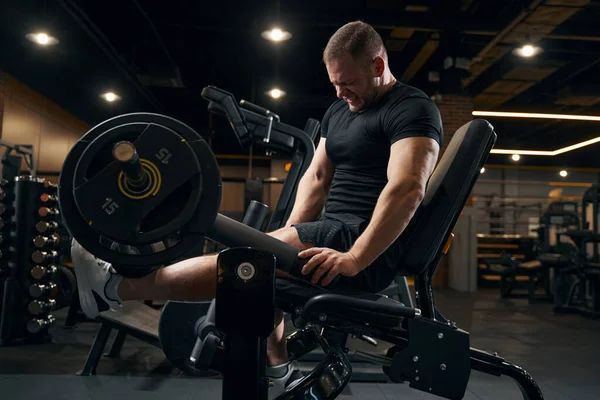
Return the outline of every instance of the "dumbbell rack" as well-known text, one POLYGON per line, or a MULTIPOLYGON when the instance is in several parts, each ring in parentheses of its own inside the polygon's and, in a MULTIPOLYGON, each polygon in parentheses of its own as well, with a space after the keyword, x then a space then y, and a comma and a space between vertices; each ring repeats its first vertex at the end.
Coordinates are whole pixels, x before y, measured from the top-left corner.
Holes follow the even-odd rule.
POLYGON ((2 315, 3 303, 4 283, 9 275, 9 266, 8 264, 9 258, 10 228, 11 224, 10 222, 14 213, 13 205, 14 197, 14 183, 5 179, 0 179, 0 211, 3 211, 0 214, 0 321, 2 315))
POLYGON ((10 224, 10 241, 8 265, 8 273, 5 279, 0 326, 0 345, 10 345, 30 343, 46 343, 51 341, 50 327, 54 324, 55 318, 50 314, 56 303, 55 298, 58 292, 58 276, 56 264, 60 261, 58 247, 60 240, 56 234, 60 226, 58 204, 56 196, 56 186, 40 178, 32 176, 17 176, 14 182, 14 215, 10 224))

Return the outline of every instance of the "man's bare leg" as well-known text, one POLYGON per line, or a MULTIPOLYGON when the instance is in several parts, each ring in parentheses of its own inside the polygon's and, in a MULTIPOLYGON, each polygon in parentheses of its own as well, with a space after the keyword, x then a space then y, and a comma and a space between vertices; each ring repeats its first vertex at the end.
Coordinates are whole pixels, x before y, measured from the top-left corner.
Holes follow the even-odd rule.
MULTIPOLYGON (((121 300, 168 300, 191 301, 210 301, 216 296, 216 263, 218 255, 214 254, 185 260, 158 270, 144 277, 135 279, 123 278, 118 288, 117 292, 121 300)), ((284 327, 283 312, 277 310, 275 317, 275 324, 274 331, 267 340, 268 358, 270 365, 279 365, 288 361, 288 356, 284 333, 284 327)), ((292 227, 280 229, 268 234, 300 249, 304 249, 311 246, 300 242, 296 229, 292 227)), ((282 271, 276 270, 276 276, 284 278, 287 274, 282 271)))
POLYGON ((216 296, 216 271, 217 253, 185 260, 158 270, 144 277, 135 279, 123 278, 118 289, 118 295, 123 301, 140 299, 147 300, 211 301, 216 296))
MULTIPOLYGON (((217 253, 188 259, 160 269, 140 278, 133 279, 123 278, 118 288, 118 294, 121 300, 168 300, 191 301, 210 301, 216 296, 216 271, 217 253)), ((276 238, 300 249, 311 247, 301 242, 295 228, 283 228, 268 234, 276 238)), ((276 277, 290 276, 282 271, 276 270, 276 277)))
MULTIPOLYGON (((287 349, 287 344, 285 338, 283 312, 277 309, 275 316, 274 330, 267 340, 267 357, 270 365, 274 366, 283 364, 289 360, 287 349)), ((271 233, 272 236, 300 249, 305 249, 312 246, 311 244, 307 244, 300 241, 298 234, 295 228, 291 227, 292 228, 283 228, 271 233)), ((281 271, 276 271, 277 276, 282 277, 288 275, 281 271)))

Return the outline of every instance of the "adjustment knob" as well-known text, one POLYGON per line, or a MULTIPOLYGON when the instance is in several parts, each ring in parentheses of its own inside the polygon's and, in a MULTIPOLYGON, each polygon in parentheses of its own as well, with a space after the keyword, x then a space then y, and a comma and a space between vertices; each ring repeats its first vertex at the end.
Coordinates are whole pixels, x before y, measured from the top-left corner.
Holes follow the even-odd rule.
POLYGON ((30 302, 28 306, 28 311, 33 315, 39 315, 46 312, 51 310, 55 307, 56 303, 56 301, 57 300, 51 299, 47 301, 43 301, 35 300, 30 302))
POLYGON ((51 327, 55 322, 55 318, 53 316, 49 315, 46 319, 32 319, 27 322, 27 331, 32 334, 36 334, 42 331, 43 329, 51 327))
POLYGON ((48 252, 36 250, 32 254, 32 261, 37 264, 46 264, 57 261, 58 256, 58 252, 54 250, 48 252))
POLYGON ((41 221, 36 224, 36 230, 40 233, 52 232, 58 230, 59 224, 55 221, 41 221))
POLYGON ((39 298, 45 295, 45 294, 49 294, 52 290, 56 289, 57 285, 54 283, 51 283, 47 284, 34 284, 29 287, 29 293, 31 297, 35 298, 39 298))
POLYGON ((31 269, 30 273, 32 277, 36 280, 41 280, 45 278, 46 277, 52 277, 56 275, 57 274, 57 270, 56 266, 52 265, 44 266, 40 265, 36 265, 31 269))

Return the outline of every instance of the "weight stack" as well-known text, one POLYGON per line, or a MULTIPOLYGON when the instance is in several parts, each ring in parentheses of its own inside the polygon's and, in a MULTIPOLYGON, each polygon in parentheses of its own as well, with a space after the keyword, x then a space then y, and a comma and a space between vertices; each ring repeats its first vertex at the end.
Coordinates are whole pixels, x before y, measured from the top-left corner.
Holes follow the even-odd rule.
POLYGON ((14 214, 14 209, 13 205, 14 199, 14 182, 7 181, 6 179, 0 179, 0 320, 2 315, 2 310, 4 287, 5 280, 9 277, 9 266, 8 264, 10 251, 9 247, 10 239, 10 231, 11 221, 14 214))
POLYGON ((14 215, 12 219, 10 235, 11 240, 10 247, 9 273, 4 283, 4 292, 0 325, 0 346, 37 343, 47 343, 51 341, 50 328, 56 320, 51 314, 56 304, 56 297, 58 293, 58 270, 56 266, 60 261, 60 253, 55 249, 60 240, 56 234, 59 229, 59 213, 55 190, 43 179, 31 176, 17 176, 14 183, 14 215))

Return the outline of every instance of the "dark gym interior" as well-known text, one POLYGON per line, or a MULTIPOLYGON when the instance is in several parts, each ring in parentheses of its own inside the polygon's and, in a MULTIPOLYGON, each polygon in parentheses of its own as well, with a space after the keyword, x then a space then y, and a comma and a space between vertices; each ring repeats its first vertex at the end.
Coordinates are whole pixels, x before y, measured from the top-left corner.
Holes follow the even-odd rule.
MULTIPOLYGON (((259 399, 596 399, 600 397, 600 164, 598 158, 600 111, 600 0, 388 0, 215 2, 169 1, 6 0, 0 6, 0 388, 3 398, 28 399, 259 399), (283 297, 288 348, 305 377, 282 392, 264 394, 268 383, 250 352, 264 350, 255 339, 240 345, 236 328, 252 339, 268 313, 258 313, 275 289, 264 280, 251 296, 219 274, 216 329, 211 302, 127 301, 118 312, 106 308, 93 320, 83 313, 70 249, 73 236, 134 276, 190 256, 223 252, 221 272, 235 267, 228 257, 262 257, 256 266, 273 258, 277 266, 294 272, 296 252, 263 234, 283 227, 293 205, 299 182, 314 156, 324 116, 337 97, 322 57, 329 38, 345 23, 361 20, 377 30, 387 49, 389 68, 399 82, 420 89, 435 103, 443 123, 443 146, 423 202, 406 232, 407 253, 391 286, 374 295, 308 296, 305 300, 283 297), (178 170, 170 175, 138 162, 151 176, 148 192, 173 191, 139 230, 148 232, 173 220, 178 234, 131 242, 108 217, 119 208, 100 181, 119 164, 103 156, 116 139, 134 141, 141 155, 145 143, 162 163, 178 170), (170 135, 189 143, 191 163, 167 152, 170 135), (91 204, 98 204, 105 213, 89 218, 91 204), (246 351, 222 352, 234 343, 246 351), (238 317, 239 328, 228 325, 238 317)), ((139 192, 118 188, 135 201, 139 192)))

